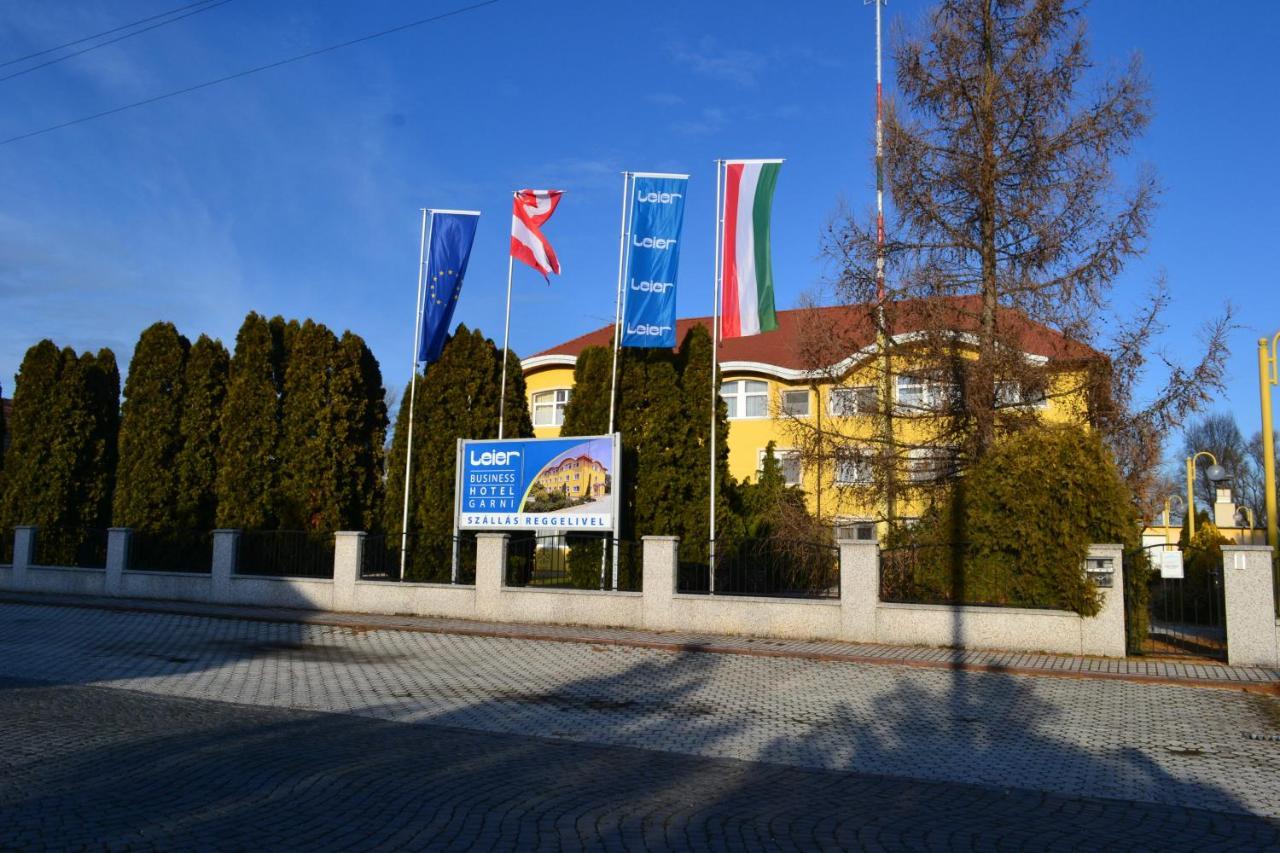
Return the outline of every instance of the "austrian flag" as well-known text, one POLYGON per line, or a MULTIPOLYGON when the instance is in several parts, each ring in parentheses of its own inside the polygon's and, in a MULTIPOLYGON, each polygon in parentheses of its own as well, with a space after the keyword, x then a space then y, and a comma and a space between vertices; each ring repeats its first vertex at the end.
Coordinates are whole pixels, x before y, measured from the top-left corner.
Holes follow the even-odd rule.
POLYGON ((514 197, 510 255, 539 271, 546 277, 551 273, 560 274, 560 265, 552 247, 541 232, 541 227, 553 214, 563 193, 558 190, 525 190, 515 192, 514 197))

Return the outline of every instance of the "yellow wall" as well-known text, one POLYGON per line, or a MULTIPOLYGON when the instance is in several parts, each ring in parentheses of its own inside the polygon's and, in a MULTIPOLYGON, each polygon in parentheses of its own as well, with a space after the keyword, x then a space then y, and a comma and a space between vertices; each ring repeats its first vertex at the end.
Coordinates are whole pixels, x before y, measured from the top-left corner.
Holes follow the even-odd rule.
MULTIPOLYGON (((559 389, 571 389, 573 385, 573 366, 552 366, 525 371, 525 378, 531 417, 533 413, 533 405, 534 395, 538 392, 559 389)), ((540 438, 559 437, 560 427, 534 427, 534 436, 540 438)))
MULTIPOLYGON (((806 390, 812 387, 808 382, 782 380, 769 374, 724 371, 723 382, 745 379, 767 382, 768 388, 768 417, 730 419, 728 437, 730 474, 737 480, 747 480, 756 476, 761 453, 772 440, 779 454, 792 448, 797 440, 794 419, 781 413, 782 392, 786 390, 806 390)), ((834 464, 822 465, 822 483, 818 482, 817 466, 809 465, 802 472, 802 483, 811 509, 826 517, 876 518, 877 507, 863 505, 853 493, 857 490, 835 484, 834 464)), ((834 417, 828 411, 830 383, 818 386, 816 396, 811 392, 808 421, 812 422, 818 415, 820 405, 823 426, 856 443, 859 435, 871 440, 876 427, 874 419, 866 417, 834 417)), ((1084 421, 1084 405, 1081 395, 1071 393, 1072 376, 1063 374, 1050 389, 1041 413, 1048 422, 1084 421)), ((532 414, 533 395, 539 391, 573 387, 573 366, 551 365, 528 370, 525 377, 532 414)), ((877 371, 872 364, 866 362, 853 368, 843 381, 843 386, 877 384, 877 371)), ((536 437, 557 437, 560 432, 559 427, 535 427, 536 437)), ((916 514, 918 508, 904 507, 899 511, 908 516, 916 514)), ((921 437, 903 434, 907 442, 921 442, 921 437)))

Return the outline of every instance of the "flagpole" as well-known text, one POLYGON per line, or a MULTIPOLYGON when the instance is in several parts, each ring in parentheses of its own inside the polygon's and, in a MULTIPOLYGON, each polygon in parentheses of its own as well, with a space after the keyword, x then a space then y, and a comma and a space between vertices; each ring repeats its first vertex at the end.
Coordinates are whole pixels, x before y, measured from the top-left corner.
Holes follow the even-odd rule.
MULTIPOLYGON (((423 306, 423 289, 425 258, 425 248, 428 238, 428 209, 423 208, 422 213, 422 221, 417 293, 415 308, 414 340, 412 357, 410 406, 406 447, 406 455, 403 502, 400 565, 400 577, 403 581, 406 565, 410 482, 413 432, 413 422, 423 306)), ((435 224, 433 215, 431 225, 435 224)))
MULTIPOLYGON (((621 334, 621 323, 625 290, 626 237, 628 230, 628 183, 632 183, 629 172, 622 173, 624 179, 621 203, 617 292, 615 307, 615 316, 613 350, 611 374, 610 401, 608 435, 612 436, 615 432, 616 418, 616 393, 617 371, 621 334)), ((613 540, 612 544, 613 564, 609 586, 612 590, 617 590, 617 565, 619 549, 617 538, 617 521, 615 517, 613 540)), ((605 586, 607 552, 602 550, 601 579, 601 587, 605 586)))
POLYGON ((717 175, 715 205, 715 230, 714 243, 712 335, 713 341, 711 373, 710 486, 709 594, 715 594, 716 505, 717 451, 717 428, 719 395, 718 378, 718 358, 720 291, 723 214, 721 197, 723 160, 716 160, 717 175))
POLYGON ((620 327, 625 289, 624 284, 627 222, 628 214, 627 204, 630 173, 623 171, 624 182, 621 206, 617 287, 611 380, 609 420, 608 434, 613 434, 615 427, 616 391, 616 377, 621 335, 620 327))
MULTIPOLYGON (((513 266, 514 256, 510 254, 510 247, 509 254, 507 287, 503 345, 502 369, 501 373, 499 409, 498 438, 502 439, 504 435, 506 367, 508 352, 513 266)), ((513 200, 516 195, 513 191, 513 200)))

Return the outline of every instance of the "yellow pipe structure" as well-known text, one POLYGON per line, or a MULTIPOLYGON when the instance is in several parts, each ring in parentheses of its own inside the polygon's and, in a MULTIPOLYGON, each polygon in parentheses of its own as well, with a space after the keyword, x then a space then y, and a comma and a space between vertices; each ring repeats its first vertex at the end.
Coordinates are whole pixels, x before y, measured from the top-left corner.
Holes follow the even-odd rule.
POLYGON ((1186 459, 1186 465, 1187 509, 1186 514, 1188 522, 1188 543, 1195 536, 1195 518, 1194 487, 1195 461, 1201 456, 1207 456, 1215 467, 1220 464, 1214 455, 1208 451, 1200 451, 1186 459))
POLYGON ((1264 466, 1264 484, 1267 527, 1267 543, 1275 553, 1278 546, 1278 529, 1276 488, 1275 441, 1273 429, 1271 394, 1271 385, 1278 384, 1277 369, 1277 347, 1280 343, 1280 331, 1269 342, 1266 338, 1259 339, 1259 374, 1264 466))

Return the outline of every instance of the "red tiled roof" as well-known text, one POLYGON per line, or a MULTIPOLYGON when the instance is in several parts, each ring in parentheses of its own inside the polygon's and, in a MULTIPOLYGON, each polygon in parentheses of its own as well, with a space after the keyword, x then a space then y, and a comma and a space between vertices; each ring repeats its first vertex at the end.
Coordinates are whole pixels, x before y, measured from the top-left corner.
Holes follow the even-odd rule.
MULTIPOLYGON (((754 336, 722 340, 719 347, 719 362, 750 361, 796 370, 811 368, 802 352, 804 331, 819 325, 845 352, 833 353, 829 363, 834 363, 875 342, 875 333, 870 308, 864 304, 820 308, 781 310, 777 312, 778 330, 754 336)), ((943 327, 964 332, 972 332, 978 329, 979 296, 952 297, 939 312, 936 307, 926 309, 926 303, 909 300, 895 303, 887 310, 892 335, 900 335, 943 327)), ((1001 309, 998 318, 999 328, 1013 335, 1024 352, 1057 360, 1088 360, 1101 357, 1098 352, 1010 309, 1001 309)), ((613 323, 537 353, 533 357, 555 355, 576 356, 589 345, 612 346, 613 323)), ((677 319, 676 340, 680 342, 694 325, 711 326, 711 317, 677 319)))

